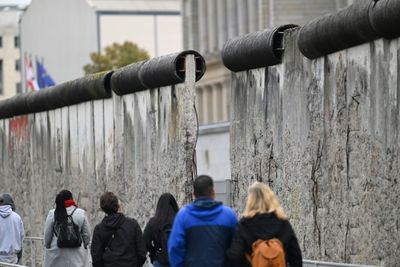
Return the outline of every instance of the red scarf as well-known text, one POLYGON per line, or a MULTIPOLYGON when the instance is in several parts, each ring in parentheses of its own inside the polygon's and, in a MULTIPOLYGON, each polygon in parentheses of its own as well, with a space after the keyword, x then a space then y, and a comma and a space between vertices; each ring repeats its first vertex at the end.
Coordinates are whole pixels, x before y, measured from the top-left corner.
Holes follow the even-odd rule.
POLYGON ((72 199, 68 199, 70 200, 65 200, 64 203, 64 205, 66 208, 72 206, 78 207, 74 200, 72 199))

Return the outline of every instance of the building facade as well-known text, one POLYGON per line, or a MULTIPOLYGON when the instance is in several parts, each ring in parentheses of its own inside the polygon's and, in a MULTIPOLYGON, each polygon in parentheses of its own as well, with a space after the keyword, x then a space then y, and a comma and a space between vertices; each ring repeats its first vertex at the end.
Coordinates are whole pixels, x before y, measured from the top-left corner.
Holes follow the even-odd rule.
POLYGON ((223 180, 230 179, 229 144, 229 128, 225 123, 230 121, 230 86, 231 74, 222 64, 220 52, 224 44, 228 39, 267 28, 271 28, 284 24, 293 24, 302 25, 316 17, 324 14, 333 12, 348 5, 352 1, 344 0, 182 0, 183 30, 183 45, 185 49, 195 49, 205 56, 207 63, 207 71, 204 77, 198 82, 196 91, 197 95, 196 103, 200 127, 200 133, 197 150, 197 164, 199 173, 209 174, 217 180, 223 180), (215 146, 214 138, 219 139, 219 145, 215 146), (215 132, 215 137, 211 132, 210 128, 215 132))
POLYGON ((18 22, 22 11, 16 6, 0 6, 0 99, 4 99, 12 96, 21 91, 21 76, 20 72, 21 68, 20 55, 20 42, 18 22))
POLYGON ((47 70, 57 83, 78 78, 84 75, 83 66, 90 63, 90 53, 102 51, 107 46, 115 42, 120 43, 127 41, 133 42, 148 51, 151 57, 178 51, 182 49, 182 36, 181 5, 179 0, 37 0, 33 0, 21 20, 21 53, 42 59, 47 70))

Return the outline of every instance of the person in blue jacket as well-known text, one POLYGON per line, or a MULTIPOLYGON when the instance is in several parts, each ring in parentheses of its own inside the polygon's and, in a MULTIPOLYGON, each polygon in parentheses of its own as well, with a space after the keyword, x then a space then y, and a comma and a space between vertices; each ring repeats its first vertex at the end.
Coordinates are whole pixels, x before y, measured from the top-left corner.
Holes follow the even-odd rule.
POLYGON ((229 265, 225 257, 225 252, 230 245, 238 222, 235 212, 230 208, 215 200, 215 192, 213 186, 213 181, 211 177, 205 175, 201 175, 196 178, 193 184, 194 194, 195 199, 193 203, 187 205, 179 211, 175 218, 170 236, 168 242, 168 250, 171 267, 191 266, 192 267, 224 267, 229 265))

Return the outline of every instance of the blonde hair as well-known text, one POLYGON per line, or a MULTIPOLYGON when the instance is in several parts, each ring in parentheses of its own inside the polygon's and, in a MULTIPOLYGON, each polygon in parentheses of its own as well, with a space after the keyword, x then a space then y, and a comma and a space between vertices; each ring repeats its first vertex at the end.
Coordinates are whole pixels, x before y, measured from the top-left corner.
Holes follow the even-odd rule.
POLYGON ((273 191, 271 190, 269 186, 263 183, 259 182, 255 182, 249 187, 248 192, 248 196, 246 205, 245 210, 242 215, 245 217, 253 217, 259 213, 269 213, 274 212, 276 216, 280 219, 284 220, 288 219, 280 204, 278 199, 273 191))

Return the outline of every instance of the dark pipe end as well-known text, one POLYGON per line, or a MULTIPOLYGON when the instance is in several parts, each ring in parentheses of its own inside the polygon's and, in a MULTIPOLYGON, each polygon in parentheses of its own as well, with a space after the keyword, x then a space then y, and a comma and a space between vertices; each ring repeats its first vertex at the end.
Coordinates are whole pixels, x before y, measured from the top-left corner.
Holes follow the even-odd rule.
POLYGON ((185 78, 186 69, 185 64, 185 60, 186 56, 192 54, 194 55, 195 63, 195 69, 196 81, 200 80, 203 76, 206 70, 206 63, 204 59, 201 55, 201 54, 194 50, 186 50, 188 51, 184 51, 179 54, 178 55, 176 61, 176 72, 182 82, 185 78))
POLYGON ((114 72, 115 71, 109 71, 105 73, 103 77, 103 86, 105 90, 106 96, 107 94, 110 98, 112 95, 111 82, 111 78, 114 72))

